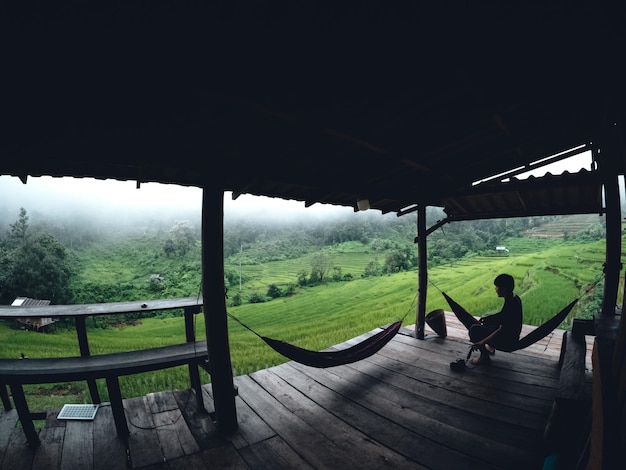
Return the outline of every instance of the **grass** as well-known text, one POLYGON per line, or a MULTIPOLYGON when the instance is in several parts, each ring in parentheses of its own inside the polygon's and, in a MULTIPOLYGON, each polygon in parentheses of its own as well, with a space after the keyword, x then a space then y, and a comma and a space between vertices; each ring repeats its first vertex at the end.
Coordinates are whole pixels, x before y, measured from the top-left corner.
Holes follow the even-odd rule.
MULTIPOLYGON (((377 327, 404 318, 404 325, 415 323, 417 282, 419 277, 415 271, 362 279, 360 273, 369 260, 376 255, 350 244, 349 249, 328 253, 344 273, 351 272, 356 280, 344 282, 332 282, 322 286, 298 288, 294 295, 262 303, 228 307, 231 313, 260 334, 292 343, 308 349, 320 350, 352 338, 377 327)), ((427 311, 448 307, 438 289, 443 290, 474 314, 479 315, 499 310, 502 301, 494 293, 493 280, 498 273, 507 272, 517 280, 517 291, 523 300, 525 324, 538 325, 576 298, 584 295, 585 290, 601 273, 604 260, 604 242, 577 244, 570 242, 542 241, 542 253, 516 247, 516 242, 512 240, 506 244, 512 252, 506 257, 473 257, 447 265, 429 268, 427 311)), ((181 316, 143 319, 137 326, 89 330, 90 353, 98 354, 168 345, 184 341, 184 323, 181 316)), ((20 352, 32 357, 57 357, 79 354, 74 330, 61 330, 51 335, 11 329, 6 322, 0 322, 0 357, 19 357, 20 352)), ((229 320, 229 336, 232 364, 235 374, 244 374, 287 361, 259 338, 233 320, 229 320)), ((187 367, 171 369, 125 377, 120 380, 124 397, 142 396, 152 391, 189 388, 187 367)), ((26 388, 33 410, 59 408, 64 403, 81 403, 89 401, 86 383, 30 386, 26 388)), ((261 289, 272 283, 292 282, 298 270, 310 268, 305 258, 245 267, 250 281, 244 284, 244 290, 261 289)), ((196 317, 196 333, 199 340, 205 337, 204 316, 200 313, 196 317)), ((97 385, 104 400, 108 399, 103 381, 97 385)), ((124 280, 131 280, 134 274, 113 268, 124 275, 124 280)), ((94 268, 96 263, 93 258, 88 264, 94 268)), ((203 380, 209 381, 209 377, 202 371, 203 380)), ((109 269, 105 263, 101 269, 105 272, 109 269)), ((107 277, 112 283, 116 276, 107 277)))

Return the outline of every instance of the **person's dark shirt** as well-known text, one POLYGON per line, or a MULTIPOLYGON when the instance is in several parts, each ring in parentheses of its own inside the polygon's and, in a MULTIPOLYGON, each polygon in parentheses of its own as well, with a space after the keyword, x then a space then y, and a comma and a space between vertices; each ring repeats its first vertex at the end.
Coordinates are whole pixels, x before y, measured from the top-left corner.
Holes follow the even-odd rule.
POLYGON ((514 345, 519 339, 521 333, 523 318, 522 306, 521 299, 516 295, 509 297, 505 297, 505 301, 501 311, 495 314, 485 317, 485 324, 495 329, 502 324, 502 329, 490 343, 495 347, 499 345, 514 345))

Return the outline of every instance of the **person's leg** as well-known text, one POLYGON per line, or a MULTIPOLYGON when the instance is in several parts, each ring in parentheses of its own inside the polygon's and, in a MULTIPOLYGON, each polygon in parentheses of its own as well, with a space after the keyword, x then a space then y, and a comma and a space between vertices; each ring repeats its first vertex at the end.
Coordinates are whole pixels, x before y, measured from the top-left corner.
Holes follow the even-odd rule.
MULTIPOLYGON (((474 343, 478 342, 489 336, 494 330, 485 326, 480 324, 475 324, 469 329, 469 333, 470 341, 474 343)), ((489 352, 485 345, 478 347, 480 353, 480 357, 471 361, 472 363, 477 364, 486 364, 490 362, 489 352)))

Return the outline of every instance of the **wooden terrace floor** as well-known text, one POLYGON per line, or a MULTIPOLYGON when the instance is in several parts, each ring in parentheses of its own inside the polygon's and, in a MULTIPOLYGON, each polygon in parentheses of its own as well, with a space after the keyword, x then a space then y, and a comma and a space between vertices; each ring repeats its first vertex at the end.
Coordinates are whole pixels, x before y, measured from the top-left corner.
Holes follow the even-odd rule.
MULTIPOLYGON (((239 429, 230 436, 219 436, 207 410, 198 411, 191 391, 166 391, 124 400, 131 434, 128 449, 116 435, 110 407, 106 404, 99 409, 94 421, 57 421, 57 412, 50 412, 40 435, 42 445, 34 452, 27 447, 14 410, 0 413, 0 468, 5 469, 122 469, 126 468, 161 469, 258 469, 287 468, 318 469, 356 468, 477 469, 541 469, 544 455, 543 434, 550 412, 558 380, 558 362, 562 333, 559 329, 539 344, 517 353, 496 352, 491 365, 473 368, 461 373, 450 371, 449 363, 465 356, 468 350, 465 330, 448 314, 448 338, 440 339, 428 330, 424 341, 414 339, 409 328, 404 328, 379 354, 355 364, 326 369, 315 369, 290 362, 234 379, 240 393, 236 400, 239 429)), ((205 385, 205 404, 212 406, 210 385, 205 385)))

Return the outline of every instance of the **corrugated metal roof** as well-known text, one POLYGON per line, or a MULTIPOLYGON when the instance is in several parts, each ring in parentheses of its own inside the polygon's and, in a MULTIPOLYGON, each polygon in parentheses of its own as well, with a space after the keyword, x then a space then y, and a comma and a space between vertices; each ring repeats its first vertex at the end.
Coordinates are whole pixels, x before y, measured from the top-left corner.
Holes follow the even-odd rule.
POLYGON ((50 300, 46 300, 34 299, 26 297, 17 297, 11 305, 14 306, 43 306, 50 305, 51 301, 50 300))
POLYGON ((602 195, 602 181, 598 173, 583 171, 574 174, 566 173, 559 175, 547 175, 541 178, 531 177, 525 180, 512 179, 504 183, 484 183, 451 197, 444 197, 441 204, 450 218, 458 220, 476 218, 503 218, 521 216, 578 214, 593 213, 604 214, 602 195))

